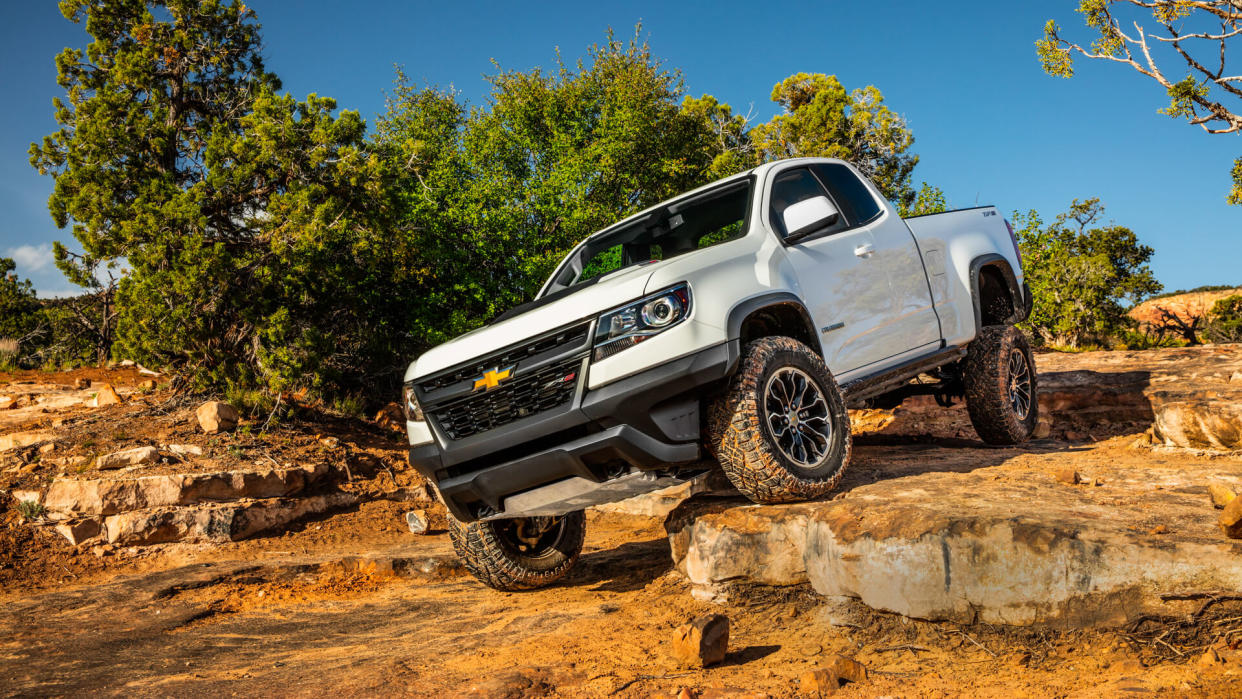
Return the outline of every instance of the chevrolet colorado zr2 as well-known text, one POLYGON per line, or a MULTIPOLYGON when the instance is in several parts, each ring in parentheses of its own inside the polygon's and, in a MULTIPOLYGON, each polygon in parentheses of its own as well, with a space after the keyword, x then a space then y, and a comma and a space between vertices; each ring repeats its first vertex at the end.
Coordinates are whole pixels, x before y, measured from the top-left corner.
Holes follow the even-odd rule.
POLYGON ((759 504, 820 498, 836 486, 851 456, 849 406, 893 407, 913 394, 933 394, 942 405, 963 396, 975 431, 988 444, 1016 444, 1029 438, 1037 420, 1035 367, 1027 340, 1013 325, 1030 313, 1031 301, 1013 231, 994 206, 986 206, 904 219, 859 170, 841 160, 809 158, 768 163, 653 206, 583 240, 565 257, 532 301, 505 313, 488 325, 425 352, 403 376, 410 461, 437 489, 449 512, 452 544, 468 569, 481 581, 502 591, 538 587, 560 578, 575 563, 584 542, 585 507, 633 497, 720 467, 738 491, 759 504))

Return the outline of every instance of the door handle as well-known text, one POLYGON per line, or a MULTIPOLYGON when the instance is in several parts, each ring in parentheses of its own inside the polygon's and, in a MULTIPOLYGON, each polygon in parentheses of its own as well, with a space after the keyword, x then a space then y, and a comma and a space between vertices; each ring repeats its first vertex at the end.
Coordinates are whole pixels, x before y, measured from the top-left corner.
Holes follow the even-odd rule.
POLYGON ((861 258, 870 258, 875 252, 874 244, 867 244, 859 245, 855 247, 854 254, 861 258))

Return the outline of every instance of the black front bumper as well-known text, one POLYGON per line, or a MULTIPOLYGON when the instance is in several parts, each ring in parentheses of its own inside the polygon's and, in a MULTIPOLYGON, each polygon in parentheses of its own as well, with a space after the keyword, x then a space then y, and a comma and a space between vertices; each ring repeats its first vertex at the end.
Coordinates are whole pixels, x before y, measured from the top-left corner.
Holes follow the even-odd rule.
POLYGON ((706 389, 713 388, 732 373, 738 361, 739 343, 734 340, 676 359, 592 391, 580 388, 570 403, 461 440, 449 440, 431 423, 436 442, 410 448, 410 462, 421 474, 437 485, 442 499, 455 518, 466 522, 502 513, 505 497, 575 476, 600 483, 632 469, 659 470, 700 460, 701 399, 706 389))

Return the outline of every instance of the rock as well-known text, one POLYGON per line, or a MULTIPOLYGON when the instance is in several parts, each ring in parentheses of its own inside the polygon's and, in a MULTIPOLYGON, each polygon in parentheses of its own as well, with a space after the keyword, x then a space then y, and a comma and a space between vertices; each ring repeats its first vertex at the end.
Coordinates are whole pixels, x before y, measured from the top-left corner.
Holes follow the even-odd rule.
POLYGON ((1148 531, 1149 535, 1162 535, 1166 534, 1170 531, 1167 526, 1163 524, 1160 524, 1148 531))
POLYGON ((237 425, 240 417, 238 411, 230 404, 219 401, 208 401, 197 408, 196 415, 201 428, 208 434, 214 434, 233 430, 237 425))
POLYGON ((1065 432, 1065 439, 1069 441, 1081 441, 1085 439, 1085 435, 1076 431, 1069 430, 1065 432))
POLYGON ((1188 470, 1126 464, 1123 477, 1109 478, 1110 501, 1102 503, 1098 489, 1069 488, 1048 478, 994 478, 984 471, 916 473, 852 486, 847 499, 759 507, 738 501, 704 504, 692 498, 671 515, 667 524, 675 567, 697 589, 719 584, 788 586, 807 583, 824 598, 855 598, 872 609, 935 621, 1069 627, 1109 627, 1124 624, 1143 614, 1164 615, 1195 612, 1194 603, 1174 604, 1160 598, 1160 591, 1187 589, 1235 589, 1242 573, 1239 543, 1224 539, 1204 514, 1203 482, 1233 475, 1232 468, 1206 461, 1188 470), (1133 523, 1153 519, 1178 525, 1159 537, 1136 532, 1133 523))
POLYGON ((204 504, 197 507, 161 508, 122 513, 106 517, 104 522, 105 538, 109 544, 128 546, 173 542, 220 542, 241 540, 261 533, 274 531, 305 517, 356 504, 359 498, 354 494, 337 492, 306 497, 234 502, 226 504, 204 504))
POLYGON ((156 381, 149 379, 143 381, 138 384, 138 388, 144 391, 151 391, 155 390, 156 386, 156 381))
POLYGON ((1228 538, 1238 539, 1242 539, 1242 498, 1235 498, 1226 505, 1219 516, 1218 522, 1222 530, 1228 538))
POLYGON ((109 405, 118 404, 122 402, 121 398, 110 384, 105 383, 100 385, 92 402, 92 407, 101 407, 109 405))
POLYGON ((1224 400, 1205 397, 1195 400, 1185 400, 1165 403, 1156 408, 1154 424, 1156 434, 1167 444, 1175 446, 1224 450, 1242 449, 1242 400, 1224 400))
POLYGON ((92 518, 70 522, 63 522, 55 526, 55 530, 66 538, 70 544, 76 545, 97 537, 102 533, 101 520, 92 518))
POLYGON ((150 446, 143 446, 99 456, 96 460, 96 468, 103 470, 108 470, 153 463, 158 459, 158 448, 150 446))
POLYGON ((1080 484, 1084 482, 1080 474, 1072 468, 1068 467, 1056 469, 1053 474, 1054 478, 1057 482, 1072 485, 1080 484))
POLYGON ((10 494, 15 503, 29 502, 40 503, 43 498, 43 492, 36 490, 12 490, 10 494))
POLYGON ((9 396, 0 396, 0 410, 7 410, 16 407, 18 401, 14 398, 9 396))
POLYGON ((862 683, 867 680, 867 668, 861 663, 851 658, 839 654, 831 656, 825 667, 838 678, 846 682, 862 683))
POLYGON ((127 359, 117 362, 116 366, 121 367, 130 367, 135 366, 136 363, 132 360, 127 359))
POLYGON ((1242 383, 1242 371, 1236 371, 1232 373, 1229 379, 1229 383, 1242 383))
POLYGON ((830 670, 822 668, 818 668, 805 671, 800 675, 799 682, 802 693, 811 697, 822 697, 831 695, 837 692, 841 685, 840 679, 830 670))
POLYGON ((1213 482, 1208 485, 1209 492, 1213 505, 1218 509, 1222 509, 1225 507, 1237 497, 1236 492, 1228 486, 1218 482, 1213 482))
POLYGON ((689 623, 675 629, 672 642, 672 654, 677 661, 684 666, 693 667, 705 667, 723 661, 728 650, 729 630, 729 620, 725 615, 713 614, 698 617, 689 623))
POLYGON ((424 510, 414 510, 406 513, 405 518, 406 522, 411 533, 418 534, 426 534, 429 530, 429 520, 427 514, 424 510))
POLYGON ((160 475, 132 478, 57 479, 48 488, 44 504, 53 517, 70 518, 99 515, 110 515, 129 511, 196 504, 202 502, 235 500, 245 498, 263 499, 295 496, 323 482, 332 474, 328 464, 320 463, 313 466, 261 471, 230 471, 209 473, 160 475))
POLYGON ((376 424, 383 429, 394 431, 402 431, 406 428, 404 412, 399 404, 391 402, 386 405, 376 414, 375 419, 376 424))
POLYGON ((38 448, 38 453, 42 455, 46 455, 56 450, 56 446, 55 442, 49 442, 42 445, 38 448))
POLYGON ((84 377, 80 377, 75 380, 74 384, 74 388, 80 390, 88 388, 91 386, 91 380, 84 377))
POLYGON ((1208 648, 1196 661, 1199 666, 1210 667, 1225 662, 1214 648, 1208 648))
POLYGON ((322 437, 318 440, 321 445, 330 448, 334 448, 340 445, 340 441, 339 438, 332 436, 322 437))
POLYGON ((33 432, 21 432, 0 436, 0 452, 24 447, 43 442, 51 441, 55 439, 55 434, 51 432, 41 431, 35 431, 33 432))
POLYGON ((1049 437, 1051 433, 1051 423, 1046 417, 1040 417, 1038 420, 1033 432, 1032 436, 1037 439, 1043 439, 1049 437))
POLYGON ((166 449, 174 455, 179 457, 194 456, 202 456, 204 453, 203 448, 196 445, 169 444, 166 449))
POLYGON ((156 377, 161 376, 161 372, 155 371, 147 368, 139 364, 137 366, 139 374, 156 377))

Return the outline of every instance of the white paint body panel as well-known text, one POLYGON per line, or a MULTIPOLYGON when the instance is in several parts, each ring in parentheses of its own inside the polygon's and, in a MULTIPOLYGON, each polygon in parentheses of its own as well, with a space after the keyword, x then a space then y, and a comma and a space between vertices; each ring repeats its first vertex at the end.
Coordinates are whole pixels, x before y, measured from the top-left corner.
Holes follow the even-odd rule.
MULTIPOLYGON (((878 372, 946 343, 964 345, 976 335, 970 278, 970 262, 980 255, 999 254, 1007 260, 1021 284, 1021 270, 1002 218, 993 206, 903 220, 867 179, 860 177, 885 211, 873 221, 853 229, 786 247, 773 230, 767 207, 774 174, 815 162, 839 162, 825 159, 794 159, 767 164, 728 179, 754 177, 748 232, 739 239, 658 262, 626 268, 556 301, 464 335, 427 351, 404 372, 407 382, 453 367, 574 322, 594 319, 602 313, 678 283, 688 283, 693 301, 687 320, 609 358, 590 364, 586 388, 594 389, 677 358, 729 341, 729 312, 749 299, 777 292, 789 293, 801 300, 815 323, 827 365, 841 382, 878 372), (862 246, 873 246, 871 255, 854 254, 862 246), (839 329, 823 331, 841 322, 839 329)), ((411 445, 431 441, 424 423, 410 423, 411 445)))

